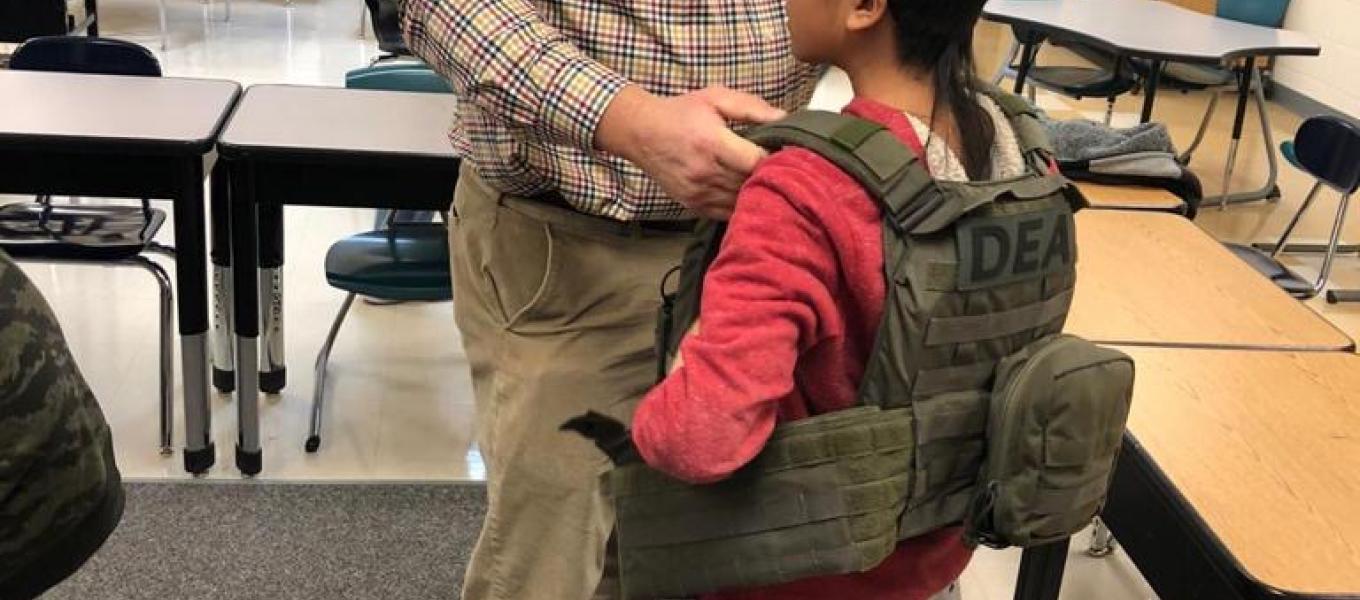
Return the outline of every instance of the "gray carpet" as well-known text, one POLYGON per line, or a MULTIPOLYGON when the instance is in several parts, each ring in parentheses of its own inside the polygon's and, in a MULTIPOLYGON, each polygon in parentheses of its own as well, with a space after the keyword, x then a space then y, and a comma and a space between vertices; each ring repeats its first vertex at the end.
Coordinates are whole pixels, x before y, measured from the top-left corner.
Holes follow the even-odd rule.
POLYGON ((447 485, 321 485, 206 483, 186 484, 130 483, 124 520, 106 544, 81 571, 43 596, 43 600, 346 600, 353 599, 414 600, 455 599, 485 508, 485 490, 479 486, 447 485))

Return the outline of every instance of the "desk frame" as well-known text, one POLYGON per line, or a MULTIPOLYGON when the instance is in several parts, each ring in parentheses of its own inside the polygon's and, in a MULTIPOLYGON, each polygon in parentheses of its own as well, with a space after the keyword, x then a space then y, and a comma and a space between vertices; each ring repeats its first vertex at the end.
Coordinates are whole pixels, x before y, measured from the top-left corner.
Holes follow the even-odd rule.
POLYGON ((1358 600, 1360 594, 1334 595, 1300 594, 1272 588, 1246 572, 1131 434, 1126 434, 1102 518, 1146 579, 1160 597, 1169 599, 1190 598, 1209 600, 1276 600, 1280 599, 1315 600, 1358 600))
POLYGON ((208 378, 208 295, 204 184, 205 174, 216 160, 211 150, 242 92, 237 86, 206 140, 191 143, 150 140, 16 135, 0 136, 0 190, 6 193, 172 199, 176 253, 176 306, 181 346, 181 378, 186 427, 183 455, 185 470, 195 474, 205 473, 215 462, 215 448, 209 439, 210 421, 208 378))
MULTIPOLYGON (((227 192, 221 201, 214 194, 213 230, 230 233, 214 240, 215 263, 226 258, 228 250, 215 240, 229 240, 233 319, 235 332, 235 386, 240 421, 234 461, 245 476, 257 475, 262 467, 259 414, 260 374, 255 367, 259 358, 261 294, 260 268, 280 270, 283 264, 283 205, 295 205, 448 211, 461 162, 454 158, 363 152, 342 152, 302 149, 236 146, 223 142, 218 145, 224 162, 213 186, 227 192)), ((282 292, 273 289, 270 310, 282 310, 282 292)), ((276 342, 281 350, 281 339, 265 339, 267 348, 276 342)))
POLYGON ((1283 55, 1312 56, 1320 54, 1320 48, 1298 48, 1289 46, 1245 48, 1214 57, 1133 50, 1092 35, 1055 26, 1046 22, 990 13, 984 10, 984 19, 1013 26, 1022 25, 1040 33, 1020 40, 1022 45, 1021 60, 1015 79, 1014 92, 1019 94, 1023 93, 1025 81, 1037 57, 1039 46, 1046 37, 1054 36, 1078 41, 1102 48, 1121 56, 1145 58, 1151 62, 1149 76, 1143 88, 1144 98, 1140 121, 1146 123, 1151 120, 1162 71, 1167 62, 1176 62, 1223 65, 1242 58, 1245 62, 1244 66, 1236 71, 1238 103, 1236 107, 1223 195, 1208 200, 1216 200, 1219 206, 1268 199, 1278 199, 1281 194, 1277 184, 1278 161, 1273 148, 1273 137, 1265 111, 1264 95, 1257 65, 1258 58, 1272 59, 1283 55), (1257 190, 1228 195, 1227 189, 1243 130, 1247 104, 1254 88, 1261 106, 1262 125, 1266 139, 1269 176, 1265 185, 1257 190))

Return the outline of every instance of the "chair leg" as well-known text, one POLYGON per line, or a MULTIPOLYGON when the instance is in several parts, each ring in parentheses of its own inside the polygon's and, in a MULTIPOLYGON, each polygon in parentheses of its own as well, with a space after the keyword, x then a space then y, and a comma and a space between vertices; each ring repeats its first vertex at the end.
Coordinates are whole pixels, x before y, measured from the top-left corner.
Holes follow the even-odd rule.
POLYGON ((1284 251, 1287 245, 1288 240, 1304 214, 1311 206, 1322 186, 1322 182, 1318 180, 1305 198, 1299 209, 1292 218, 1284 230, 1280 238, 1271 251, 1271 257, 1276 260, 1284 251))
POLYGON ((1022 45, 1018 38, 1013 38, 1012 45, 1005 58, 1000 64, 992 79, 992 86, 998 86, 1011 70, 1011 66, 1019 55, 1022 48, 1022 45))
POLYGON ((348 293, 337 314, 328 334, 319 352, 315 365, 314 393, 309 436, 305 443, 305 450, 309 453, 314 453, 319 449, 321 440, 321 424, 325 393, 325 377, 326 369, 332 348, 341 326, 354 301, 356 294, 348 293))
POLYGON ((160 45, 160 49, 164 52, 168 46, 168 35, 166 7, 166 0, 159 0, 159 5, 160 45))
POLYGON ((1329 276, 1338 243, 1344 223, 1351 194, 1346 194, 1341 197, 1336 218, 1333 225, 1327 252, 1324 256, 1323 263, 1318 277, 1314 284, 1310 293, 1306 298, 1311 298, 1317 295, 1325 286, 1329 276))
POLYGON ((367 30, 368 10, 367 3, 361 3, 359 34, 360 39, 367 39, 367 30))
POLYGON ((1088 555, 1094 557, 1101 558, 1109 556, 1113 553, 1116 543, 1112 533, 1099 517, 1094 519, 1093 524, 1091 540, 1087 550, 1088 555))
POLYGON ((1258 69, 1253 71, 1254 85, 1254 98, 1257 108, 1267 155, 1268 169, 1268 178, 1265 187, 1269 194, 1268 200, 1277 200, 1281 197, 1276 187, 1279 169, 1276 147, 1268 111, 1261 71, 1258 69))
POLYGON ((150 272, 156 280, 160 294, 159 337, 160 404, 160 453, 167 456, 173 453, 173 395, 174 378, 173 355, 173 292, 170 278, 163 267, 141 255, 127 261, 131 264, 142 268, 150 272))
POLYGON ((1220 100, 1220 93, 1216 90, 1210 90, 1211 98, 1203 118, 1195 136, 1191 144, 1176 160, 1183 165, 1187 165, 1191 160, 1194 153, 1198 148, 1204 139, 1220 100))

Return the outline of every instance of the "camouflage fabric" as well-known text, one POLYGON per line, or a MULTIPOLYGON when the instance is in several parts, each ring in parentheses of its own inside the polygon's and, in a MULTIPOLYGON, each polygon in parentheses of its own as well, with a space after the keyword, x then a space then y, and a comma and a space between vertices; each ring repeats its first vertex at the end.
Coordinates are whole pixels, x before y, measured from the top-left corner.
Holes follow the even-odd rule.
POLYGON ((6 254, 0 251, 0 594, 29 568, 48 568, 32 563, 70 543, 72 538, 89 537, 90 516, 107 510, 111 494, 119 494, 118 474, 112 460, 110 432, 100 408, 71 356, 58 323, 44 298, 6 254))

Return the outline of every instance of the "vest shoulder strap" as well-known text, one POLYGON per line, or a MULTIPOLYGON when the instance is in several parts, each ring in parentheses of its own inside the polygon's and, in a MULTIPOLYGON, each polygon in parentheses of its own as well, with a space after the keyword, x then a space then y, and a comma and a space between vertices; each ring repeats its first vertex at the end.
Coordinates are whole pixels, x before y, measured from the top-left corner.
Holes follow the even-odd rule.
POLYGON ((1048 168, 1047 159, 1053 155, 1051 140, 1047 129, 1040 120, 1040 110, 1027 100, 1020 96, 1006 92, 990 84, 979 84, 979 91, 993 100, 1007 118, 1015 134, 1023 154, 1030 158, 1036 155, 1043 160, 1037 165, 1041 170, 1048 168))
POLYGON ((852 116, 824 111, 799 111, 777 122, 756 127, 747 132, 746 138, 773 152, 788 146, 801 147, 820 155, 854 178, 882 208, 889 223, 899 232, 909 231, 938 206, 939 194, 925 193, 934 188, 934 180, 922 165, 918 156, 882 125, 852 116))

